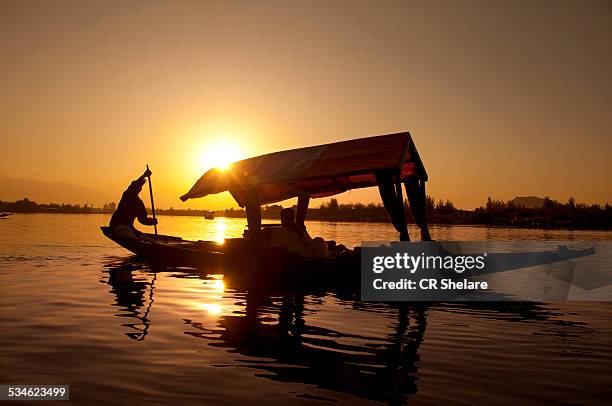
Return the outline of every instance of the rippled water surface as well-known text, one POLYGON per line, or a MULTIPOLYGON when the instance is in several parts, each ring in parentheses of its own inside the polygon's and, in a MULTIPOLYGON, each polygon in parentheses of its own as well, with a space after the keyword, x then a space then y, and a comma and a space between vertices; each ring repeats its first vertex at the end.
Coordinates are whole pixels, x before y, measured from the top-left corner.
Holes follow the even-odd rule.
MULTIPOLYGON (((448 303, 391 305, 359 302, 356 292, 342 290, 309 292, 250 292, 228 289, 220 279, 176 269, 150 269, 100 234, 98 227, 108 222, 108 216, 94 215, 20 214, 0 220, 0 384, 71 384, 70 398, 85 404, 271 404, 335 402, 442 404, 516 404, 523 403, 608 404, 612 391, 612 303, 448 303)), ((522 230, 474 227, 434 227, 432 234, 438 240, 612 239, 610 232, 522 230)), ((202 240, 241 236, 245 221, 240 219, 205 220, 193 217, 160 217, 160 232, 202 240)), ((309 223, 309 232, 353 246, 364 240, 396 239, 396 233, 389 224, 309 223)))

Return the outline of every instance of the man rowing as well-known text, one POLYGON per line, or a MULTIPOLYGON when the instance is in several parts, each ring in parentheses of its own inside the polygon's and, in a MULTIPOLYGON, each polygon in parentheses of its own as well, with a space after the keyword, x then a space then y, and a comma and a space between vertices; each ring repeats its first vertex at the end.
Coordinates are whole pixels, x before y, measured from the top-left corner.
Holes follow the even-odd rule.
POLYGON ((114 235, 125 238, 143 238, 142 233, 134 227, 134 220, 137 219, 142 225, 152 226, 157 224, 157 220, 147 216, 146 208, 142 200, 138 196, 141 191, 143 186, 146 182, 146 178, 150 177, 152 173, 148 168, 138 179, 134 180, 124 192, 115 212, 112 215, 109 225, 114 235))

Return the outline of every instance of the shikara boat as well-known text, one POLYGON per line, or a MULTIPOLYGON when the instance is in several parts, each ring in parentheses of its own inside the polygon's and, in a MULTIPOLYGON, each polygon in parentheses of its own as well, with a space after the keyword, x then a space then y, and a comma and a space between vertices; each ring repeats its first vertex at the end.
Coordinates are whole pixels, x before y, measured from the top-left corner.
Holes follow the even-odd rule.
POLYGON ((281 225, 261 225, 261 205, 273 203, 297 197, 296 223, 304 225, 310 199, 327 197, 356 188, 378 187, 385 207, 401 240, 409 240, 404 208, 403 185, 423 240, 430 240, 425 211, 425 185, 427 174, 409 132, 403 132, 271 153, 235 162, 226 170, 214 168, 206 172, 180 200, 186 200, 229 191, 238 204, 246 209, 248 226, 242 238, 226 239, 223 244, 211 241, 185 241, 179 237, 145 234, 139 240, 116 237, 108 227, 102 227, 103 233, 116 243, 147 260, 184 266, 212 268, 220 266, 242 269, 256 267, 272 274, 294 269, 308 269, 311 277, 312 270, 347 269, 359 270, 359 250, 350 250, 329 240, 330 256, 325 258, 309 258, 269 245, 269 238, 274 228, 281 225))
MULTIPOLYGON (((425 189, 427 174, 410 134, 404 132, 271 153, 236 162, 224 170, 214 168, 206 172, 180 200, 186 200, 229 191, 238 204, 246 209, 248 227, 242 238, 230 238, 221 243, 210 241, 188 241, 176 236, 142 234, 140 239, 117 237, 109 227, 101 227, 104 235, 126 249, 151 262, 202 269, 209 273, 222 273, 226 276, 264 280, 277 279, 307 284, 322 278, 358 282, 360 265, 360 248, 347 249, 333 241, 327 241, 330 256, 322 258, 312 258, 289 252, 282 248, 270 246, 270 235, 279 225, 261 224, 261 205, 273 203, 297 197, 296 223, 304 225, 310 199, 326 197, 357 188, 378 187, 382 201, 393 225, 398 232, 400 241, 409 241, 402 188, 404 186, 411 211, 424 241, 431 240, 426 220, 425 189)), ((573 251, 565 249, 542 255, 529 255, 539 261, 522 264, 528 266, 593 254, 592 250, 573 251)), ((515 259, 496 271, 516 269, 515 259)))

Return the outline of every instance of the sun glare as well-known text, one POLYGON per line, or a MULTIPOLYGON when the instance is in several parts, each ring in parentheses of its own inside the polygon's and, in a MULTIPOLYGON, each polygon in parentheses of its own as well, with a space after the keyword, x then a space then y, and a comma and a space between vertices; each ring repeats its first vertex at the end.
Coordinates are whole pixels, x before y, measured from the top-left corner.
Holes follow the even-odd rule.
POLYGON ((243 158, 243 154, 238 146, 234 144, 224 142, 216 144, 207 147, 202 156, 201 163, 204 169, 218 168, 225 170, 234 162, 243 158))
POLYGON ((203 309, 213 315, 217 315, 221 313, 223 307, 219 304, 213 303, 203 303, 199 306, 203 309))

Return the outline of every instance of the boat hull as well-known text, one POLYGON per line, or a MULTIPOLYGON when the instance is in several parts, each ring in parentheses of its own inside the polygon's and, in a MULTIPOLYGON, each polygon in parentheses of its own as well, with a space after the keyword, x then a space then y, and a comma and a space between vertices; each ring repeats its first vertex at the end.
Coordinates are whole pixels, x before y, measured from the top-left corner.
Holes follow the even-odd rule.
MULTIPOLYGON (((188 241, 177 237, 161 235, 143 234, 141 239, 122 238, 113 234, 109 227, 100 227, 105 236, 150 263, 174 266, 195 268, 208 274, 222 274, 229 279, 268 284, 274 281, 301 287, 332 286, 360 286, 360 249, 347 250, 341 255, 336 255, 325 258, 308 258, 288 252, 282 248, 266 247, 250 243, 246 238, 227 239, 223 244, 210 241, 188 241)), ((503 272, 521 268, 568 260, 595 254, 594 248, 574 250, 561 246, 558 250, 532 253, 510 253, 490 254, 490 258, 495 260, 496 266, 486 273, 503 272)))
POLYGON ((279 280, 307 285, 322 280, 340 282, 350 280, 353 285, 359 282, 360 257, 357 251, 347 251, 344 255, 325 258, 306 258, 296 254, 292 254, 281 248, 263 247, 251 244, 243 239, 231 239, 222 244, 209 241, 190 241, 171 236, 144 234, 142 239, 121 238, 113 234, 109 227, 100 227, 105 236, 124 248, 150 263, 195 268, 210 274, 220 274, 233 279, 279 280))

